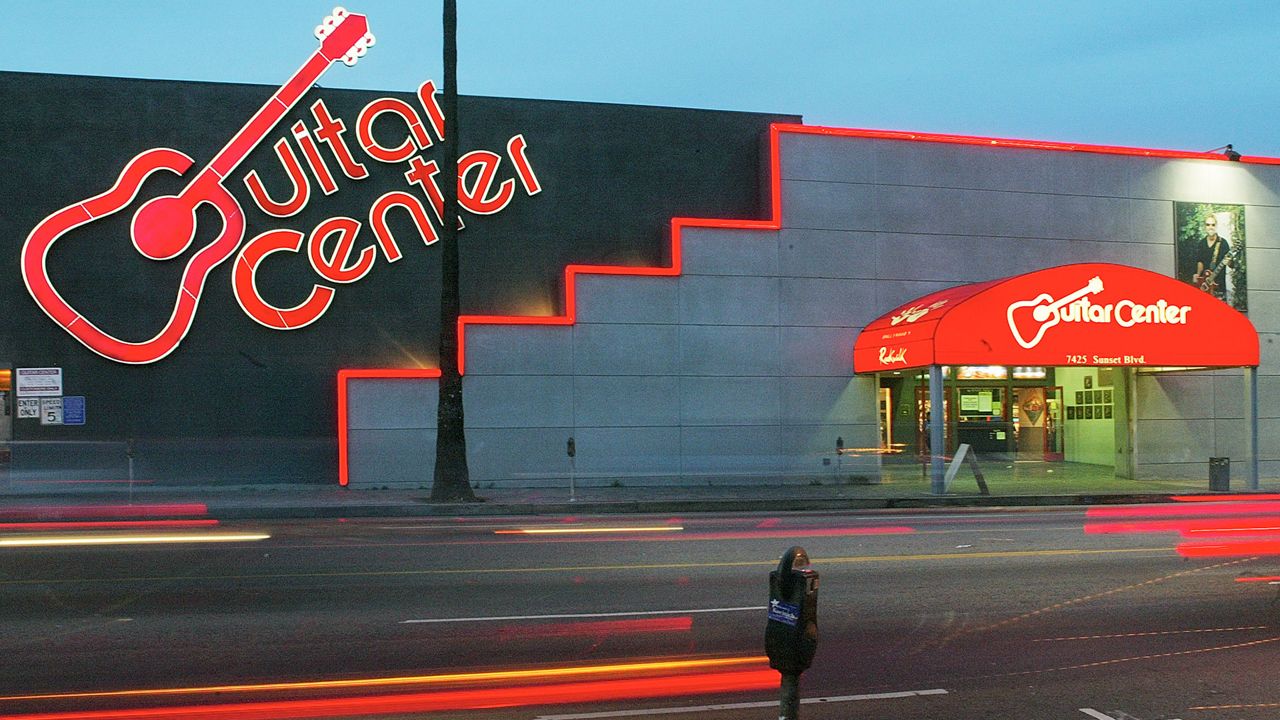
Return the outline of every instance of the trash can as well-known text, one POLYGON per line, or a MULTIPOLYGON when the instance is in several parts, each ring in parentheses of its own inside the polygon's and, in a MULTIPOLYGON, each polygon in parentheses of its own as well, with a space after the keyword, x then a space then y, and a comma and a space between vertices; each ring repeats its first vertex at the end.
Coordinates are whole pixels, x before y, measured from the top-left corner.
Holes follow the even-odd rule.
POLYGON ((1230 461, 1229 457, 1211 457, 1209 460, 1209 489, 1212 491, 1230 491, 1230 461))

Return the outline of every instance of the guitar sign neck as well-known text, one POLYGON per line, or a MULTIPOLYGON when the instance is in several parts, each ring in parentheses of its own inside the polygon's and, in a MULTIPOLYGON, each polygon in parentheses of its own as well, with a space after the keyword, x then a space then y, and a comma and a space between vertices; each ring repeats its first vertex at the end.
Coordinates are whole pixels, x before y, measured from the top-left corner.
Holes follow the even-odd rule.
POLYGON ((205 169, 216 174, 220 180, 225 179, 297 103, 328 68, 332 62, 340 60, 350 67, 374 44, 374 37, 368 31, 367 18, 363 15, 350 13, 339 7, 316 28, 315 33, 322 44, 293 75, 273 95, 213 159, 205 169))

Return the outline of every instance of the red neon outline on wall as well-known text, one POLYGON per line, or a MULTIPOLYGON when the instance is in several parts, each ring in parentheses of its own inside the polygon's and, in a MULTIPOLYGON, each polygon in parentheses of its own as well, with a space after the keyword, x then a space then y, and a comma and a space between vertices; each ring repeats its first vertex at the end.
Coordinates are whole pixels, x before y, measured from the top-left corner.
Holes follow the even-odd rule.
POLYGON ((406 379, 423 378, 439 378, 442 372, 437 368, 421 368, 417 369, 340 369, 337 376, 337 422, 339 461, 339 486, 347 486, 349 482, 348 453, 348 379, 355 378, 406 379))
MULTIPOLYGON (((1224 154, 1182 151, 960 135, 815 126, 787 123, 773 123, 769 131, 770 216, 766 219, 720 219, 676 217, 671 220, 671 265, 667 267, 648 267, 569 264, 565 270, 565 311, 563 315, 537 316, 463 315, 458 319, 458 366, 460 374, 465 374, 466 328, 470 325, 531 325, 570 326, 576 323, 576 280, 579 275, 615 275, 661 277, 676 277, 682 273, 682 233, 685 228, 709 228, 743 230, 777 231, 781 229, 781 181, 780 140, 782 134, 807 135, 969 145, 985 147, 1102 154, 1171 159, 1193 159, 1231 162, 1224 154)), ((345 394, 344 373, 383 372, 375 377, 427 377, 423 375, 398 375, 394 373, 418 373, 414 370, 351 370, 339 372, 339 472, 341 485, 347 485, 345 394)), ((1280 165, 1280 157, 1241 156, 1237 162, 1248 164, 1280 165)))

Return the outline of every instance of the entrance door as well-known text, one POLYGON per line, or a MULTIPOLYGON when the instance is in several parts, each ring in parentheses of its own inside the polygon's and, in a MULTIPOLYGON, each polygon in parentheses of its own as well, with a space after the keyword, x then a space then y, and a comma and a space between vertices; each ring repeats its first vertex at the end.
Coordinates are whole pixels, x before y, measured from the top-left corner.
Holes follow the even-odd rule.
POLYGON ((1059 461, 1064 460, 1063 409, 1063 395, 1061 386, 1046 387, 1021 387, 1013 389, 1014 403, 1014 420, 1017 437, 1017 459, 1022 460, 1059 461))

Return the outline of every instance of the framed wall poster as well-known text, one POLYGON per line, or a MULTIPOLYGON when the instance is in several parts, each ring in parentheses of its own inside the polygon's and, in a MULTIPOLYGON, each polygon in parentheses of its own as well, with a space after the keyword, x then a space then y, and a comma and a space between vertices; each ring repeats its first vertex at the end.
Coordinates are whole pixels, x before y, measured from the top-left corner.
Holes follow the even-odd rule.
POLYGON ((1085 389, 1091 389, 1093 386, 1093 377, 1090 375, 1085 375, 1083 378, 1083 385, 1085 389))
POLYGON ((1093 419, 1093 406, 1089 405, 1084 407, 1085 415, 1085 419, 1093 419))
POLYGON ((1247 274, 1245 220, 1244 206, 1214 203, 1175 202, 1175 278, 1198 286, 1242 312, 1247 312, 1247 274))
POLYGON ((1084 395, 1083 391, 1075 391, 1075 403, 1078 405, 1084 405, 1084 395))
POLYGON ((1113 408, 1110 404, 1103 407, 1104 419, 1113 419, 1113 408))
POLYGON ((1108 389, 1103 391, 1103 403, 1113 403, 1112 391, 1108 389))
POLYGON ((1076 420, 1076 406, 1067 406, 1067 420, 1076 420))

